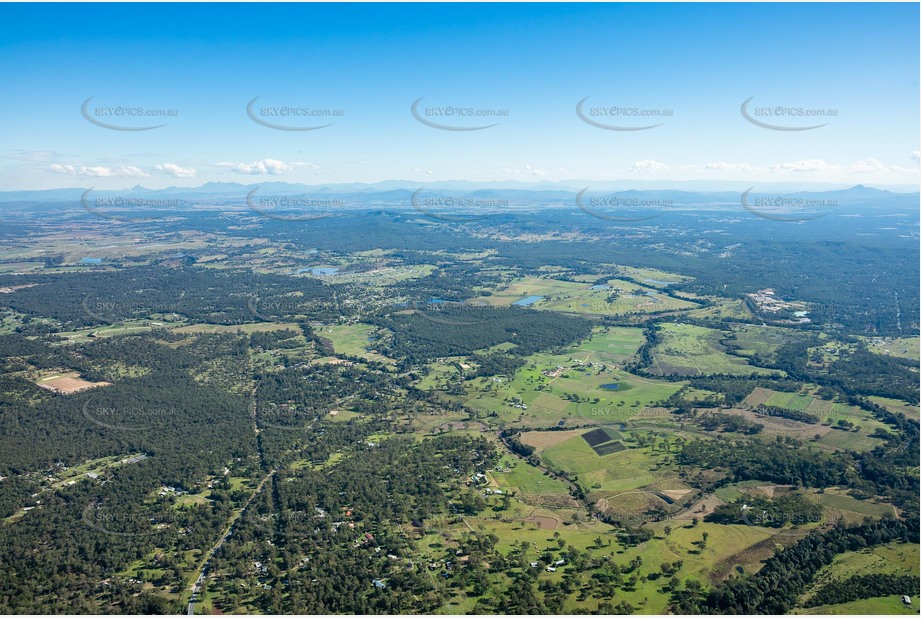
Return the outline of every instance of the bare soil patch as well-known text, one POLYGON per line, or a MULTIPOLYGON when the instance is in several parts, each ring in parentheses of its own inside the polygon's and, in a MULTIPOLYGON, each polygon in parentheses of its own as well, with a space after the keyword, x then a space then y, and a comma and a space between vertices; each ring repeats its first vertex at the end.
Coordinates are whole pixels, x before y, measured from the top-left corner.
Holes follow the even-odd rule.
POLYGON ((754 488, 759 490, 765 494, 769 498, 773 498, 777 490, 787 489, 791 486, 788 485, 764 485, 754 488))
POLYGON ((682 489, 678 490, 658 490, 658 492, 670 498, 674 501, 678 501, 688 494, 692 493, 694 491, 690 489, 682 489))
POLYGON ((756 387, 746 398, 743 403, 745 405, 749 407, 755 407, 766 403, 774 393, 772 390, 761 387, 756 387))
POLYGON ((41 381, 38 386, 45 389, 64 394, 69 394, 93 388, 111 385, 111 382, 92 382, 76 377, 59 377, 41 381))
POLYGON ((711 513, 717 507, 726 503, 714 495, 710 495, 704 497, 696 502, 687 510, 674 516, 675 520, 685 520, 689 521, 696 517, 700 519, 707 514, 711 513))
POLYGON ((536 449, 541 450, 552 447, 582 433, 585 430, 580 429, 557 431, 533 431, 520 434, 520 441, 525 444, 532 446, 536 449))
POLYGON ((524 518, 523 521, 527 523, 535 523, 540 530, 554 530, 560 523, 558 519, 552 517, 532 515, 524 518))

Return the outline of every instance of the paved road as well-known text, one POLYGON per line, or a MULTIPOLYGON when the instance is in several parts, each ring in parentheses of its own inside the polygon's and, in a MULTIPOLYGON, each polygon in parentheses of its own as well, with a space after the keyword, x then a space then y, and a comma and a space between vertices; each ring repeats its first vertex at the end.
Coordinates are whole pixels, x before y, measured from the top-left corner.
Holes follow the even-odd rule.
POLYGON ((196 600, 203 587, 208 565, 213 556, 231 534, 233 527, 245 511, 254 498, 259 494, 266 482, 274 475, 276 471, 272 469, 260 482, 250 497, 240 510, 230 520, 223 534, 220 538, 205 555, 204 559, 201 564, 197 578, 191 587, 191 596, 187 608, 187 615, 193 615, 196 600))

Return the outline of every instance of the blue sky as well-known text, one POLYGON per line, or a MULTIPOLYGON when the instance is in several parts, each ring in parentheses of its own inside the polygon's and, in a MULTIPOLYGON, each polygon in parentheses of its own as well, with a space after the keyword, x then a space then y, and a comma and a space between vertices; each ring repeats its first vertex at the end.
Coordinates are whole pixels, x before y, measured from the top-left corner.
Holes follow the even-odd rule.
POLYGON ((0 4, 0 71, 6 96, 0 98, 0 190, 92 186, 101 188, 195 186, 211 181, 261 182, 267 179, 314 184, 388 180, 556 181, 566 179, 803 181, 889 186, 919 183, 919 8, 917 4, 511 4, 293 5, 106 4, 28 5, 0 4), (103 115, 117 107, 174 110, 174 116, 134 117, 103 115), (256 118, 284 126, 332 126, 312 131, 284 131, 262 126, 246 115, 247 104, 258 96, 253 108, 256 118), (341 115, 281 117, 261 108, 332 110, 341 115), (446 107, 487 110, 486 118, 434 115, 446 107), (660 124, 645 130, 610 130, 591 125, 576 114, 576 103, 588 97, 581 110, 590 120, 624 129, 660 124), (146 131, 112 130, 91 121, 123 127, 166 125, 146 131), (442 130, 425 121, 457 128, 497 124, 475 131, 442 130), (642 111, 644 116, 611 113, 611 107, 642 111), (739 107, 749 98, 748 115, 768 128, 745 119, 739 107), (417 111, 423 122, 411 115, 411 105, 422 96, 417 111), (92 96, 86 119, 80 108, 92 96), (820 124, 815 130, 783 130, 820 124))

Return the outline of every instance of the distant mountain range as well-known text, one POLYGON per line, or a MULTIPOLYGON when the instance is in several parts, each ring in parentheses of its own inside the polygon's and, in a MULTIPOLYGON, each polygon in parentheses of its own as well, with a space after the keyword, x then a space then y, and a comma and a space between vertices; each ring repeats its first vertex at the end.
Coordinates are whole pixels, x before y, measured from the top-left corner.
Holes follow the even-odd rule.
MULTIPOLYGON (((504 199, 517 202, 533 201, 543 203, 559 200, 571 201, 582 189, 588 189, 587 195, 606 195, 629 200, 659 201, 675 204, 738 203, 742 192, 752 189, 751 196, 764 195, 834 200, 840 203, 856 203, 889 198, 918 198, 919 191, 900 193, 859 185, 844 189, 820 184, 803 191, 804 184, 687 181, 683 182, 653 182, 572 180, 568 181, 530 183, 511 181, 477 183, 466 181, 421 182, 394 180, 376 183, 346 183, 313 185, 279 182, 244 184, 232 182, 210 182, 197 187, 171 187, 163 189, 149 189, 138 185, 128 190, 93 190, 89 196, 178 200, 188 206, 226 204, 237 201, 242 207, 249 192, 257 190, 259 196, 330 196, 350 196, 362 203, 408 202, 414 192, 423 189, 425 194, 437 192, 447 195, 461 195, 482 199, 504 199), (643 184, 655 185, 659 188, 642 189, 643 184)), ((79 202, 87 188, 64 188, 58 189, 0 192, 0 203, 24 203, 79 202)))

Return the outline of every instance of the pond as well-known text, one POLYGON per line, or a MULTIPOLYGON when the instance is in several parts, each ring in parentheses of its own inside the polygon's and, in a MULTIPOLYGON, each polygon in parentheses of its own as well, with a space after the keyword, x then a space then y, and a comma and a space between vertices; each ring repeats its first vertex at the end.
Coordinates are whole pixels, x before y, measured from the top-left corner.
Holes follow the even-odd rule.
POLYGON ((673 285, 681 282, 675 281, 665 281, 647 278, 642 282, 663 285, 673 285))
POLYGON ((334 267, 307 267, 305 268, 301 268, 296 271, 296 274, 302 274, 306 272, 310 272, 314 276, 320 277, 323 276, 331 276, 337 274, 340 268, 334 267))
POLYGON ((543 296, 529 296, 519 300, 511 304, 518 306, 526 306, 531 305, 538 302, 544 298, 543 296))

